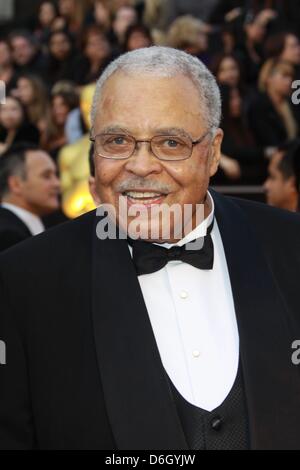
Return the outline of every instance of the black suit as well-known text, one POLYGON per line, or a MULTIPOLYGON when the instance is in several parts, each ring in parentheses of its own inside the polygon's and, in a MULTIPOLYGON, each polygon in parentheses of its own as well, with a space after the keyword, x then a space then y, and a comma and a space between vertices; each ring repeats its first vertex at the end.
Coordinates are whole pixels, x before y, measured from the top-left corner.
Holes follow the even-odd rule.
MULTIPOLYGON (((0 335, 7 345, 7 364, 0 366, 0 447, 4 449, 24 448, 63 449, 187 449, 187 444, 162 364, 126 240, 111 240, 101 241, 96 238, 95 215, 91 212, 35 238, 0 256, 0 300, 1 306, 0 335)), ((291 343, 300 337, 299 280, 300 256, 300 219, 298 215, 270 208, 265 205, 227 198, 213 192, 216 208, 216 217, 223 241, 232 287, 240 338, 240 350, 249 420, 250 446, 255 449, 300 449, 300 380, 298 368, 291 361, 291 343)))
POLYGON ((11 211, 3 207, 0 207, 0 251, 6 250, 8 248, 32 236, 30 231, 20 218, 11 211))

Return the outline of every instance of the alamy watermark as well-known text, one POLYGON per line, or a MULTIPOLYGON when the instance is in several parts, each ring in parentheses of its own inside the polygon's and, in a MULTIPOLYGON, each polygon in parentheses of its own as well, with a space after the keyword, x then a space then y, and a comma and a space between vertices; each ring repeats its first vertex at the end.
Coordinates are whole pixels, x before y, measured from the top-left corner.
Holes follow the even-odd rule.
POLYGON ((4 81, 0 80, 0 104, 5 104, 6 102, 6 85, 4 81))
POLYGON ((295 365, 299 365, 300 363, 300 340, 294 340, 291 346, 291 348, 295 350, 292 354, 291 359, 293 364, 295 365))
POLYGON ((0 365, 5 365, 6 363, 6 345, 4 341, 2 340, 0 340, 0 365))
POLYGON ((292 84, 292 89, 296 90, 292 93, 291 97, 291 100, 294 105, 299 105, 300 103, 300 80, 294 80, 292 84))
POLYGON ((101 219, 97 224, 96 231, 97 237, 102 240, 107 239, 126 239, 128 236, 133 239, 150 240, 158 240, 162 242, 167 242, 172 239, 180 240, 185 237, 192 231, 194 227, 199 226, 199 230, 196 240, 185 244, 186 248, 190 250, 198 250, 202 248, 203 244, 203 238, 206 234, 206 224, 201 225, 205 217, 204 212, 204 204, 176 204, 170 205, 165 203, 152 205, 147 207, 142 204, 134 204, 128 205, 127 197, 121 196, 117 207, 111 204, 103 204, 98 207, 96 213, 101 219))

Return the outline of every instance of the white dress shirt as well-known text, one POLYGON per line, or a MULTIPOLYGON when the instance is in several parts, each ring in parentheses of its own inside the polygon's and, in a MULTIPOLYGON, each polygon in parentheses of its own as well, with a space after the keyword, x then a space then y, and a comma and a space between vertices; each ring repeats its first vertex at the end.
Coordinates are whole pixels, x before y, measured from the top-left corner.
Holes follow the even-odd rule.
POLYGON ((9 210, 15 214, 28 228, 32 235, 36 235, 44 231, 46 229, 45 228, 40 218, 34 214, 20 207, 10 203, 2 203, 1 206, 9 210))
MULTIPOLYGON (((221 405, 231 390, 237 374, 239 359, 239 338, 231 287, 223 245, 216 219, 211 234, 214 246, 214 264, 212 270, 201 270, 180 261, 171 261, 163 268, 157 272, 138 276, 139 281, 163 366, 174 385, 180 393, 188 402, 205 410, 211 411, 221 405)), ((214 219, 214 202, 209 192, 211 211, 206 219, 176 245, 182 245, 203 235, 203 227, 208 227, 214 219)), ((161 246, 171 246, 169 243, 161 246)))

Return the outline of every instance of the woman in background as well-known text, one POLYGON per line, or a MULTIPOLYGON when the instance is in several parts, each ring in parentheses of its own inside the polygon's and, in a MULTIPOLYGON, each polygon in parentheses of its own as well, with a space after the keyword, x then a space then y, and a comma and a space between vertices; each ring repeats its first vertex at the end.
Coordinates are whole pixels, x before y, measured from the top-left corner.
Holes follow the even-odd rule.
POLYGON ((53 94, 51 100, 51 110, 50 121, 47 135, 42 144, 43 148, 48 151, 55 161, 61 148, 68 143, 65 128, 69 114, 73 110, 79 106, 79 100, 78 95, 75 91, 61 91, 53 94))
POLYGON ((292 84, 294 77, 294 68, 290 63, 274 59, 269 59, 262 67, 259 78, 259 87, 260 93, 252 104, 249 109, 249 122, 252 130, 259 145, 266 146, 277 146, 282 144, 297 137, 299 129, 299 112, 296 106, 292 106, 291 101, 292 84))
POLYGON ((47 90, 44 84, 39 77, 32 75, 23 75, 18 78, 17 83, 17 88, 14 93, 20 100, 24 106, 29 120, 34 126, 38 128, 42 139, 46 131, 50 115, 50 108, 47 90))
POLYGON ((26 114, 26 110, 20 100, 15 97, 7 96, 5 104, 0 105, 0 154, 7 150, 12 144, 25 141, 31 143, 39 144, 40 139, 40 135, 38 130, 35 126, 31 124, 26 114))
POLYGON ((60 80, 73 80, 75 69, 76 52, 73 43, 72 36, 67 31, 61 30, 59 31, 55 31, 50 34, 48 43, 49 55, 46 79, 47 78, 50 87, 60 80))
MULTIPOLYGON (((260 146, 256 144, 254 137, 248 126, 245 118, 243 98, 240 89, 236 87, 225 85, 221 86, 222 106, 222 119, 221 126, 224 132, 224 136, 221 149, 222 155, 234 160, 238 164, 240 171, 240 175, 237 179, 240 184, 253 184, 255 185, 262 184, 266 176, 268 157, 270 157, 275 149, 267 147, 260 146)), ((224 182, 229 179, 227 174, 224 182)), ((221 161, 221 169, 223 165, 221 161)), ((226 166, 222 170, 226 170, 226 166)))
POLYGON ((83 86, 95 82, 99 77, 105 67, 111 59, 111 46, 104 32, 97 26, 94 25, 87 28, 83 37, 82 47, 83 55, 78 60, 74 68, 74 74, 73 79, 77 84, 83 86))

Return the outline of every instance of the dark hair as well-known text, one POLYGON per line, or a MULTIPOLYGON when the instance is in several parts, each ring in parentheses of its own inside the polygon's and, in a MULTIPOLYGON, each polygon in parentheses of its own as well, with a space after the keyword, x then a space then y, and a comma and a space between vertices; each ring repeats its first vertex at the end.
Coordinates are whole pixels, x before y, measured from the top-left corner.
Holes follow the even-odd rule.
POLYGON ((109 44, 109 40, 104 29, 94 24, 85 28, 82 35, 81 42, 80 47, 81 45, 81 50, 84 51, 87 45, 88 41, 91 36, 98 36, 102 38, 108 42, 109 44))
POLYGON ((139 23, 137 24, 133 24, 128 27, 125 34, 123 43, 123 47, 125 52, 128 50, 128 43, 131 36, 133 34, 137 32, 142 34, 149 39, 149 40, 153 45, 153 40, 151 32, 149 28, 143 24, 139 23))
POLYGON ((20 37, 21 37, 27 40, 32 46, 37 47, 39 45, 37 40, 34 35, 31 34, 28 30, 20 29, 18 30, 14 30, 9 34, 8 39, 9 44, 11 45, 11 43, 15 38, 20 37))
POLYGON ((289 35, 298 36, 292 31, 284 31, 271 35, 266 39, 264 47, 264 53, 265 59, 272 58, 279 58, 280 56, 283 52, 286 44, 286 40, 289 35))
POLYGON ((233 53, 233 54, 225 52, 220 52, 222 53, 216 54, 214 55, 209 65, 209 68, 213 75, 217 78, 222 62, 226 59, 231 59, 235 62, 240 73, 239 81, 238 85, 243 95, 245 91, 245 81, 244 76, 245 78, 245 73, 242 65, 241 62, 237 56, 233 53))
POLYGON ((74 36, 65 28, 61 29, 60 29, 52 31, 50 33, 47 40, 47 44, 49 52, 48 52, 50 60, 55 61, 57 60, 53 55, 50 49, 50 44, 53 37, 57 35, 63 35, 66 37, 70 44, 70 51, 69 55, 71 56, 74 53, 75 49, 75 43, 74 36))
POLYGON ((26 153, 30 151, 38 151, 39 147, 36 145, 28 142, 21 142, 17 144, 14 144, 5 151, 0 157, 0 201, 3 197, 3 196, 9 192, 9 177, 13 175, 17 175, 24 179, 26 178, 26 172, 25 168, 26 160, 26 153))
POLYGON ((69 90, 71 91, 61 91, 53 93, 51 99, 52 104, 55 97, 61 97, 65 104, 69 107, 70 111, 74 109, 79 107, 79 97, 77 93, 77 92, 69 90))
POLYGON ((94 177, 95 176, 95 172, 94 155, 94 144, 92 141, 90 146, 89 153, 89 161, 90 175, 94 177))
POLYGON ((283 151, 284 155, 278 164, 278 169, 282 175, 284 179, 288 179, 295 176, 295 184, 297 192, 300 194, 300 139, 295 139, 284 144, 279 147, 279 150, 283 151))

